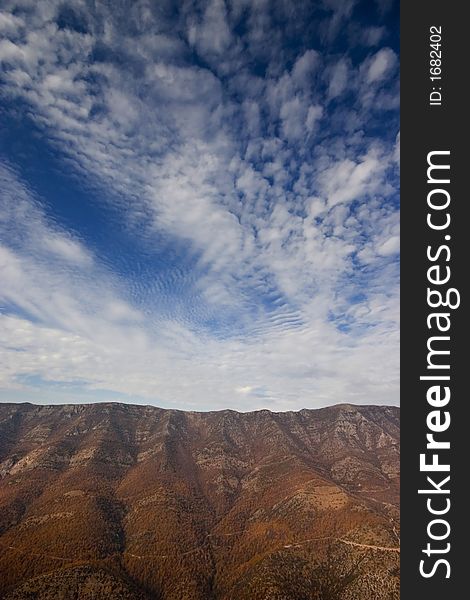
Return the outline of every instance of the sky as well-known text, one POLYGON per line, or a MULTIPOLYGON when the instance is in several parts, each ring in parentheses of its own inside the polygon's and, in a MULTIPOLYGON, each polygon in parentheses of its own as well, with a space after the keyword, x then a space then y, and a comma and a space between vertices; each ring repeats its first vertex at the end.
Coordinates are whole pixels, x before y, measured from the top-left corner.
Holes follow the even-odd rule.
POLYGON ((120 401, 187 410, 296 410, 340 403, 399 404, 399 3, 393 0, 118 0, 2 0, 0 12, 0 402, 62 403, 120 401))

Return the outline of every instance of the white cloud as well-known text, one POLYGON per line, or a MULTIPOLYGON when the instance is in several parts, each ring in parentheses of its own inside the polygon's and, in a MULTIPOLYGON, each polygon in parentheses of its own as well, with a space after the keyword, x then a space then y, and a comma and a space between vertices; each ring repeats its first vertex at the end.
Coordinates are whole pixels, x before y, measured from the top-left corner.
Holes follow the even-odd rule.
POLYGON ((0 31, 10 35, 17 35, 18 32, 24 25, 23 21, 14 15, 4 12, 0 11, 0 31))
POLYGON ((393 236, 388 239, 379 246, 377 250, 378 254, 382 256, 387 256, 399 253, 400 244, 400 240, 398 236, 393 236))
POLYGON ((330 72, 330 78, 328 90, 328 97, 331 99, 335 98, 342 94, 346 88, 348 80, 348 65, 346 60, 341 59, 333 66, 330 72))
POLYGON ((394 52, 389 48, 383 48, 376 53, 372 58, 368 67, 367 76, 367 81, 371 83, 379 81, 385 78, 395 65, 397 61, 397 58, 394 52))
POLYGON ((383 157, 379 156, 376 150, 372 149, 369 153, 357 162, 350 159, 345 159, 331 165, 323 174, 321 178, 323 185, 323 190, 327 198, 328 205, 332 207, 339 203, 349 202, 355 199, 361 199, 377 190, 383 182, 383 177, 385 169, 387 165, 383 157))
POLYGON ((64 236, 56 235, 53 234, 43 238, 43 247, 50 252, 62 259, 83 266, 91 265, 93 259, 88 251, 84 249, 82 245, 75 241, 64 236))
POLYGON ((301 87, 306 88, 312 87, 313 82, 312 77, 319 65, 320 59, 319 54, 315 50, 309 49, 297 59, 292 70, 292 79, 294 83, 301 87))
POLYGON ((323 113, 323 109, 320 105, 313 106, 313 105, 308 108, 308 110, 305 125, 308 131, 311 133, 314 128, 317 121, 322 117, 323 113))
MULTIPOLYGON (((54 22, 60 3, 38 1, 28 13, 28 33, 19 40, 20 16, 2 20, 8 35, 0 44, 0 58, 6 65, 2 87, 5 100, 25 103, 32 118, 72 172, 96 191, 96 201, 110 204, 128 232, 138 232, 140 244, 151 257, 161 234, 188 254, 191 266, 180 265, 163 274, 143 275, 131 284, 117 274, 74 233, 55 226, 33 193, 9 167, 1 169, 3 209, 0 222, 9 242, 0 250, 4 283, 1 301, 20 310, 3 316, 5 364, 1 377, 5 388, 29 390, 23 376, 36 375, 47 381, 82 381, 87 390, 107 390, 181 407, 296 408, 341 401, 397 402, 397 267, 392 263, 398 240, 397 210, 389 200, 396 194, 394 144, 366 136, 372 95, 393 71, 397 57, 387 48, 354 67, 349 58, 309 49, 285 63, 267 4, 240 3, 227 9, 222 1, 207 2, 198 12, 185 5, 179 22, 166 23, 163 13, 156 18, 151 6, 135 8, 125 17, 140 33, 123 32, 111 6, 99 2, 93 18, 85 18, 87 33, 57 26, 54 22), (355 280, 355 259, 381 274, 365 283, 355 280), (356 102, 328 114, 329 101, 349 90, 356 102), (237 34, 234 24, 241 14, 246 16, 246 35, 237 34), (366 298, 356 305, 349 301, 360 289, 366 298), (252 69, 254 63, 267 65, 264 77, 252 69), (174 288, 181 294, 176 302, 170 295, 174 288), (197 52, 198 64, 188 59, 197 52)), ((333 39, 355 3, 325 2, 332 16, 324 35, 333 39)), ((87 16, 87 8, 80 3, 75 6, 87 16)))
POLYGON ((195 46, 201 55, 212 54, 219 55, 226 50, 232 39, 232 35, 227 23, 225 4, 223 0, 210 0, 207 4, 202 19, 198 22, 196 21, 190 24, 188 31, 188 37, 190 44, 195 46))
POLYGON ((381 26, 371 26, 363 30, 362 35, 363 41, 366 46, 376 46, 379 44, 385 33, 385 27, 381 26))

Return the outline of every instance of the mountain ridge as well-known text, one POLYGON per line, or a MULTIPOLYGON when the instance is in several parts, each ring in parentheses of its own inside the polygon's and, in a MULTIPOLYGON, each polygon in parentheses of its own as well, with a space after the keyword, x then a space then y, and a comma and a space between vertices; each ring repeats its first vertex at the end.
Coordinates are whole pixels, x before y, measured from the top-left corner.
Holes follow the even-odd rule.
POLYGON ((163 411, 178 412, 196 414, 236 413, 241 415, 257 413, 286 414, 327 410, 338 408, 383 408, 400 410, 399 405, 385 404, 371 404, 339 403, 312 408, 304 407, 296 410, 274 411, 267 408, 263 408, 252 410, 242 411, 230 408, 226 408, 214 410, 199 410, 199 411, 174 408, 167 408, 151 404, 142 404, 114 401, 110 401, 82 403, 55 403, 47 404, 31 402, 27 401, 23 402, 7 402, 1 401, 0 406, 8 406, 12 407, 17 406, 43 407, 47 409, 65 407, 79 407, 83 408, 91 406, 111 407, 113 406, 139 408, 148 408, 163 411))
POLYGON ((331 598, 398 598, 399 464, 399 407, 388 406, 339 404, 330 407, 281 412, 263 410, 244 413, 230 410, 200 412, 109 402, 92 404, 48 405, 6 403, 0 404, 0 573, 4 582, 1 591, 6 599, 57 597, 63 587, 87 599, 86 590, 95 585, 92 597, 105 598, 105 589, 113 589, 114 598, 140 597, 167 600, 228 600, 232 598, 308 600, 325 597, 327 580, 331 598), (31 552, 25 570, 24 552, 31 552))

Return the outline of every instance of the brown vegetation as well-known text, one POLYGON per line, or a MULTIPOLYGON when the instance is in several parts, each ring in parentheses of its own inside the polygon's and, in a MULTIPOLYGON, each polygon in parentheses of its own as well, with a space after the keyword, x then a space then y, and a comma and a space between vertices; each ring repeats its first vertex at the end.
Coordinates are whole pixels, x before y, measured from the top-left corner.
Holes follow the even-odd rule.
POLYGON ((7 600, 77 598, 181 600, 387 600, 398 599, 399 536, 399 412, 397 408, 341 406, 279 414, 264 411, 242 414, 231 411, 192 413, 116 404, 45 407, 5 404, 0 407, 0 595, 7 600))

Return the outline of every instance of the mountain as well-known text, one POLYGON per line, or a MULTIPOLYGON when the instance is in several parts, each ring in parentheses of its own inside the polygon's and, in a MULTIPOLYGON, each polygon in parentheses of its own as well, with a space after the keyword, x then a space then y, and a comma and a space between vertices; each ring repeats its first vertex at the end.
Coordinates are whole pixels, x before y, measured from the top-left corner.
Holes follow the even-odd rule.
POLYGON ((339 405, 321 409, 279 413, 263 410, 244 414, 229 410, 200 413, 112 403, 101 404, 46 406, 26 404, 0 404, 0 597, 6 600, 38 599, 199 600, 389 600, 399 598, 399 409, 395 407, 339 405))

